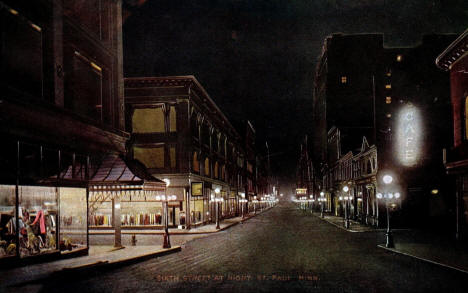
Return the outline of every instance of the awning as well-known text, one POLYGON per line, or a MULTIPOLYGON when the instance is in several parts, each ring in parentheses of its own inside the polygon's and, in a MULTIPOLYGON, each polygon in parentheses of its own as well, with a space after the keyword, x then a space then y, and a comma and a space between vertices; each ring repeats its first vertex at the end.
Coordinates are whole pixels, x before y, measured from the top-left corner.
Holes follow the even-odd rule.
POLYGON ((109 155, 104 158, 92 177, 89 179, 88 183, 90 190, 99 190, 100 192, 129 191, 133 191, 137 190, 151 193, 154 191, 164 191, 166 187, 165 182, 158 179, 149 174, 144 166, 136 160, 128 161, 124 161, 121 157, 109 155))

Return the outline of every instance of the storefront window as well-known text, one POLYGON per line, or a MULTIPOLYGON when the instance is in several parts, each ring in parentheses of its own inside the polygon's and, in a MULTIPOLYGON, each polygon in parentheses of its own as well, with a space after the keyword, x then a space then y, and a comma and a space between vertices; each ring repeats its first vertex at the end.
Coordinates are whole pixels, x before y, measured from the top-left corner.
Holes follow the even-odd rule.
POLYGON ((59 247, 61 251, 70 251, 87 247, 87 212, 86 193, 86 189, 82 188, 59 188, 60 202, 60 236, 59 247))
POLYGON ((19 214, 23 219, 19 226, 20 232, 20 256, 23 257, 48 253, 57 251, 57 218, 58 212, 56 187, 20 186, 18 191, 19 193, 19 214))
MULTIPOLYGON (((5 185, 0 185, 0 258, 16 256, 16 232, 15 203, 15 186, 5 185)), ((19 222, 22 223, 22 220, 19 222)))

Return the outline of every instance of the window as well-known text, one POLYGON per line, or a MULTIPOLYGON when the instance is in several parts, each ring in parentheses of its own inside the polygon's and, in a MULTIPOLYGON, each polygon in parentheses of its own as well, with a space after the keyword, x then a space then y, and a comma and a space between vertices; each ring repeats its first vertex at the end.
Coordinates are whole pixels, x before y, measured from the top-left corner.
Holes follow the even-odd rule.
POLYGON ((136 159, 143 163, 147 168, 164 168, 165 164, 164 155, 164 148, 165 147, 162 146, 158 147, 134 147, 133 149, 134 155, 134 159, 136 159))
POLYGON ((399 53, 396 57, 396 61, 399 62, 401 62, 403 60, 403 56, 400 54, 399 53))
POLYGON ((391 87, 392 89, 391 84, 386 84, 385 87, 387 89, 391 89, 391 87))
POLYGON ((205 160, 204 167, 204 171, 205 171, 204 175, 208 177, 210 177, 210 162, 209 158, 206 158, 205 160))
POLYGON ((176 132, 177 128, 176 115, 176 108, 175 106, 171 106, 170 108, 169 119, 170 128, 170 132, 176 132))
POLYGON ((342 76, 341 78, 341 82, 342 84, 346 84, 347 82, 347 76, 342 76))
POLYGON ((386 75, 387 77, 391 77, 392 75, 391 71, 389 71, 391 70, 387 71, 386 75))
POLYGON ((23 90, 35 98, 43 98, 43 45, 44 37, 42 33, 42 28, 28 20, 20 12, 10 8, 4 4, 1 4, 0 15, 0 24, 2 33, 0 35, 0 71, 3 85, 23 90))
POLYGON ((391 113, 387 113, 386 116, 387 118, 391 118, 392 117, 391 113))
POLYGON ((162 107, 155 108, 135 109, 132 118, 132 125, 134 133, 161 133, 165 132, 164 123, 164 115, 162 107))
POLYGON ((176 163, 176 150, 175 146, 171 146, 169 151, 170 157, 170 165, 171 169, 175 169, 177 164, 176 163))
POLYGON ((386 104, 391 104, 392 100, 393 99, 389 96, 387 96, 386 99, 386 104))
POLYGON ((219 177, 219 167, 218 162, 215 162, 214 171, 214 178, 218 179, 219 177))
POLYGON ((194 152, 193 155, 193 160, 192 165, 193 171, 199 173, 200 171, 200 164, 198 159, 198 155, 197 152, 194 152))

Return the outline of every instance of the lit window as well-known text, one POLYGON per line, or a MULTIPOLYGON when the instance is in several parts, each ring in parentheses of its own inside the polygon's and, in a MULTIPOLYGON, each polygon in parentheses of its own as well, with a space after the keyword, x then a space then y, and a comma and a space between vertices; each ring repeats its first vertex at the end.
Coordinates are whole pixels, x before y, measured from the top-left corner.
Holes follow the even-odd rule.
POLYGON ((347 76, 342 76, 341 78, 341 82, 342 84, 346 84, 347 82, 347 76))
POLYGON ((396 56, 396 60, 397 62, 401 62, 403 58, 404 57, 400 54, 396 56))
POLYGON ((386 99, 386 104, 390 104, 392 102, 392 98, 389 96, 387 96, 386 99))
POLYGON ((391 89, 391 84, 386 84, 385 87, 387 89, 391 89))
POLYGON ((391 118, 392 115, 389 113, 387 113, 386 116, 387 118, 391 118))
POLYGON ((386 76, 391 77, 392 74, 391 71, 388 71, 386 74, 386 76))

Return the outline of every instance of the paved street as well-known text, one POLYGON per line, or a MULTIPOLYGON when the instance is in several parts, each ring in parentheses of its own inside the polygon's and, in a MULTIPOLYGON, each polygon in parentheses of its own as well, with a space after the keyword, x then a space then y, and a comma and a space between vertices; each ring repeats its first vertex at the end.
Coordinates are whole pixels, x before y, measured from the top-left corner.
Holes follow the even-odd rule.
POLYGON ((92 291, 97 292, 123 292, 146 291, 156 292, 207 291, 242 292, 301 291, 324 292, 466 292, 467 275, 430 264, 408 257, 391 253, 377 247, 378 243, 384 243, 383 232, 350 233, 334 226, 316 217, 304 214, 291 203, 284 203, 246 222, 219 233, 187 242, 182 248, 182 252, 135 264, 106 272, 96 271, 91 273, 62 276, 58 275, 40 284, 30 284, 23 288, 15 289, 48 292, 62 292, 65 288, 70 292, 92 291))

